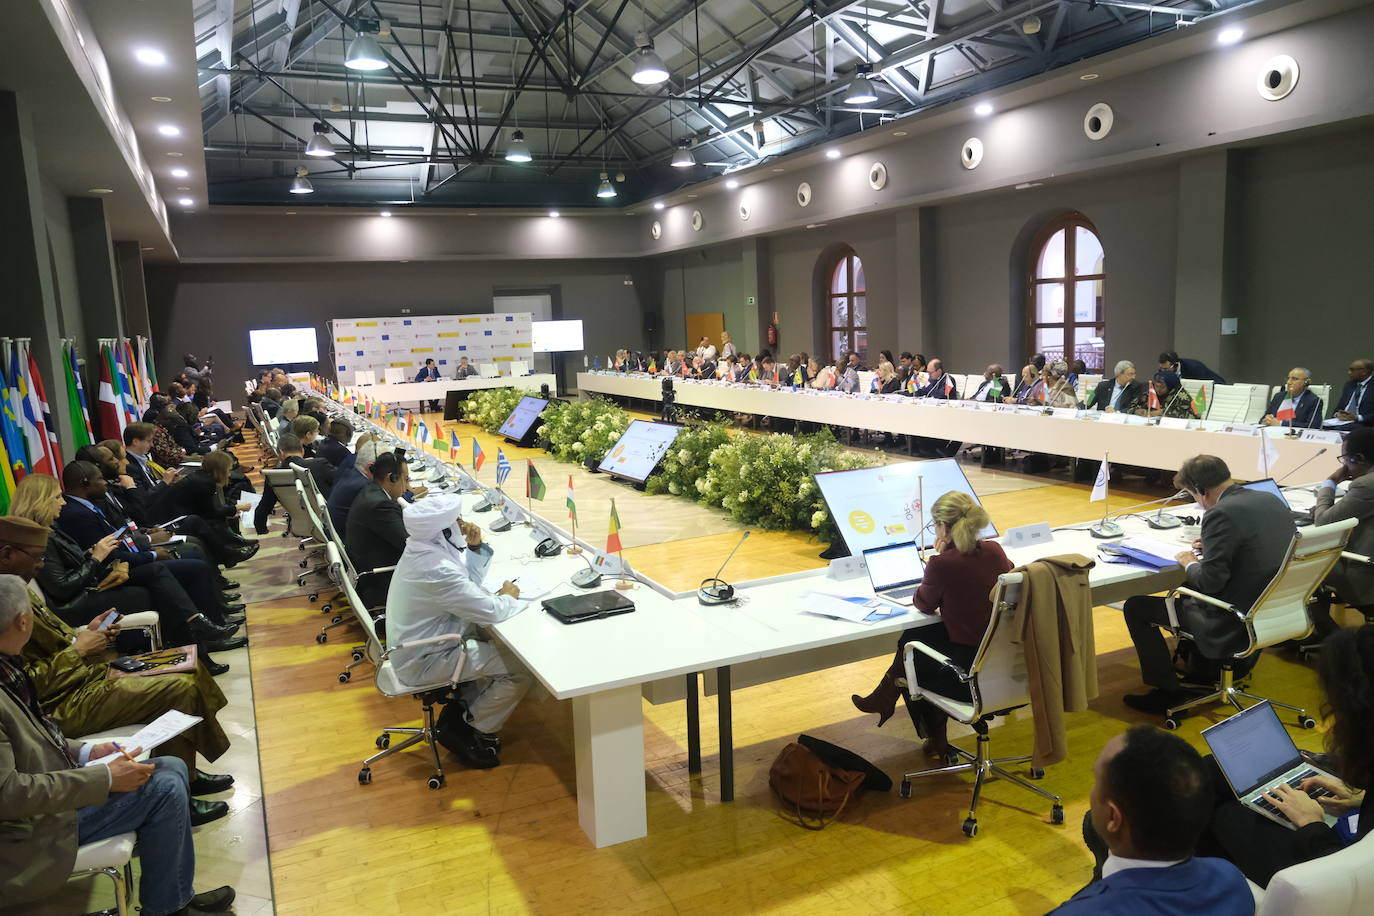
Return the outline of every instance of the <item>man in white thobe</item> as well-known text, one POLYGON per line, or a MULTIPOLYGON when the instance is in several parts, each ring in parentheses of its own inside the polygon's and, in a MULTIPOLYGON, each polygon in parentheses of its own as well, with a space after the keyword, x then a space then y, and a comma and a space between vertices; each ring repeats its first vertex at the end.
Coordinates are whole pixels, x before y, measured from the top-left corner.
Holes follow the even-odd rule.
POLYGON ((435 495, 404 508, 404 521, 409 540, 394 572, 387 599, 387 639, 391 647, 452 634, 463 638, 395 650, 390 659, 401 682, 410 685, 442 684, 455 679, 460 682, 456 697, 445 706, 437 724, 440 741, 471 768, 489 768, 499 765, 499 740, 496 736, 530 686, 529 676, 516 670, 514 660, 481 629, 512 617, 524 608, 517 586, 507 580, 495 594, 480 584, 494 554, 476 525, 461 521, 461 498, 455 495, 435 495))

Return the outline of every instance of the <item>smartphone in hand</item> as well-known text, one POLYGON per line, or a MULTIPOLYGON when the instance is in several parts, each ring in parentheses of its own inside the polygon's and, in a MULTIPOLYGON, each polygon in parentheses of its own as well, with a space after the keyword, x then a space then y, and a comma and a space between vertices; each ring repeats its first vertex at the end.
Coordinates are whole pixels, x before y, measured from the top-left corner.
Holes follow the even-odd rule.
POLYGON ((124 616, 116 611, 107 614, 97 627, 97 631, 105 631, 118 622, 124 616))

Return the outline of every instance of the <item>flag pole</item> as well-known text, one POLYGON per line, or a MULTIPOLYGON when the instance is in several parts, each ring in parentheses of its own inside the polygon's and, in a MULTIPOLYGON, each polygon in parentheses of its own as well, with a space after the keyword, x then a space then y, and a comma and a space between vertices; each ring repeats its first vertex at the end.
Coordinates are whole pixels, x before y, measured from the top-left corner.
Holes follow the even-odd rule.
POLYGON ((1104 458, 1098 474, 1106 474, 1103 488, 1104 514, 1102 520, 1090 527, 1089 531, 1094 537, 1104 539, 1119 537, 1125 533, 1120 524, 1108 520, 1109 512, 1109 479, 1110 473, 1109 452, 1104 452, 1104 458))
POLYGON ((571 555, 579 555, 584 551, 577 545, 576 528, 576 515, 574 514, 571 520, 572 538, 572 542, 565 552, 571 555))

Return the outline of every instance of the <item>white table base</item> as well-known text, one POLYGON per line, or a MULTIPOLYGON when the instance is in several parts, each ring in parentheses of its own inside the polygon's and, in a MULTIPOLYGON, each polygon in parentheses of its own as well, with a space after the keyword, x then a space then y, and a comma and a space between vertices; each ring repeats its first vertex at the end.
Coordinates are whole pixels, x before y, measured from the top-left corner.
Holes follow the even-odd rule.
POLYGON ((639 685, 628 685, 620 688, 573 697, 573 710, 577 795, 579 823, 597 848, 647 836, 643 710, 639 685))

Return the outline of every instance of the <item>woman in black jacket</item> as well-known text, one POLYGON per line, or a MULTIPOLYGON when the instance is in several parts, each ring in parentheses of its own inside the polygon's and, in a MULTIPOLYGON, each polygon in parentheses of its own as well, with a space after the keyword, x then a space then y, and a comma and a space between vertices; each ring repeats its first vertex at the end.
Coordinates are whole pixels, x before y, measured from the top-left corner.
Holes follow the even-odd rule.
POLYGON ((209 444, 199 441, 190 427, 174 407, 168 406, 155 418, 156 425, 166 431, 177 445, 188 455, 204 454, 210 451, 209 444))
POLYGON ((226 499, 225 488, 229 481, 233 463, 231 455, 224 451, 214 451, 204 457, 199 468, 181 476, 170 486, 163 503, 165 510, 174 516, 187 515, 198 516, 206 522, 205 529, 209 536, 207 544, 220 560, 228 565, 242 561, 253 555, 259 546, 257 542, 241 537, 238 528, 238 514, 250 507, 247 503, 235 504, 226 499))

